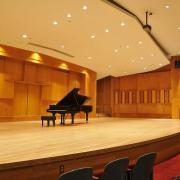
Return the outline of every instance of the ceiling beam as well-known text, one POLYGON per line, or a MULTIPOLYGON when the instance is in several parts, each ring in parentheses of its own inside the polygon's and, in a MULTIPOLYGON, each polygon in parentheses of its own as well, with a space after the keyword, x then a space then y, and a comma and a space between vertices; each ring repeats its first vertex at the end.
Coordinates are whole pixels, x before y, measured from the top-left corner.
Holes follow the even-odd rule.
POLYGON ((170 55, 166 49, 164 47, 157 39, 152 33, 152 32, 145 30, 144 26, 145 26, 144 24, 137 15, 132 12, 123 6, 119 3, 113 0, 101 0, 104 2, 121 11, 122 12, 135 19, 138 23, 149 36, 161 51, 168 60, 170 61, 171 56, 170 55))

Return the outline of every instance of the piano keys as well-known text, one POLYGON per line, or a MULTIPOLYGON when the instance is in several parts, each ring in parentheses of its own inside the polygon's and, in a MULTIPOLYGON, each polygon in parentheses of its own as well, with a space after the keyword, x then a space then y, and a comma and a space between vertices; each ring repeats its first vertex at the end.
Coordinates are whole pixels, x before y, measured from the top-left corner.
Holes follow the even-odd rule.
POLYGON ((78 93, 80 89, 79 88, 75 88, 69 92, 66 96, 55 105, 49 105, 49 109, 47 109, 47 112, 51 112, 54 117, 58 112, 61 116, 61 124, 65 124, 65 115, 69 113, 71 114, 71 123, 74 124, 74 120, 75 114, 80 112, 81 111, 85 113, 86 115, 86 124, 88 121, 88 113, 92 111, 92 109, 93 109, 91 105, 84 105, 84 104, 89 98, 89 97, 81 95, 78 94, 78 93))

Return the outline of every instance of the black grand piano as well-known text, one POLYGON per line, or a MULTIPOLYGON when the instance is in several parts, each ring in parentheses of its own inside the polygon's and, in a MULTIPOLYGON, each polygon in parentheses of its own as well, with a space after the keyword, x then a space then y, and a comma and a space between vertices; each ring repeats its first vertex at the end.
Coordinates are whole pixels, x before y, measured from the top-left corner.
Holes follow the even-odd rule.
POLYGON ((86 116, 86 122, 88 122, 88 113, 92 111, 92 106, 90 105, 83 105, 89 98, 89 97, 81 95, 78 94, 78 93, 80 89, 79 88, 75 88, 69 92, 66 96, 55 105, 49 105, 49 109, 47 109, 47 112, 51 112, 54 117, 58 112, 61 116, 61 124, 65 124, 65 115, 69 113, 71 114, 72 125, 73 123, 74 125, 74 118, 75 114, 81 111, 85 112, 86 116))

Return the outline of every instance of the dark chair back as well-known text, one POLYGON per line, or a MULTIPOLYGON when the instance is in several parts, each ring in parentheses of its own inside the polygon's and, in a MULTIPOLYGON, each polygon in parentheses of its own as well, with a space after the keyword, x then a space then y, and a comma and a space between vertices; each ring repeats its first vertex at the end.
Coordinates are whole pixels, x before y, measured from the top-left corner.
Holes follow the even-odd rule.
POLYGON ((76 169, 65 173, 59 177, 59 180, 92 180, 93 170, 92 168, 86 167, 84 168, 76 169))
POLYGON ((127 158, 123 158, 121 159, 115 160, 107 164, 104 169, 103 180, 126 180, 127 176, 127 172, 129 161, 129 159, 127 158))
POLYGON ((150 154, 146 154, 138 158, 138 159, 135 166, 134 167, 132 171, 131 178, 131 180, 148 180, 152 179, 151 174, 152 176, 154 161, 155 163, 156 153, 148 153, 150 154))

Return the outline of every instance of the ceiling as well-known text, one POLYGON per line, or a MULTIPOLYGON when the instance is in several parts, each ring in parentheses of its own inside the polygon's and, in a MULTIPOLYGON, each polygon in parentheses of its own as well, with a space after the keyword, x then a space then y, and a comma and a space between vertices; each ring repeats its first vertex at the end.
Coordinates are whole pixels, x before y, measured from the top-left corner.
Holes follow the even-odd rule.
MULTIPOLYGON (((30 0, 0 0, 1 5, 0 18, 1 16, 0 33, 0 43, 45 54, 92 69, 97 72, 97 77, 100 78, 110 75, 115 76, 120 76, 150 71, 157 69, 168 64, 169 61, 135 19, 100 0, 80 0, 76 1, 70 0, 40 0, 36 1, 30 0), (34 43, 64 52, 72 55, 75 57, 70 57, 54 51, 30 45, 27 43, 34 43), (24 39, 22 35, 27 35, 24 39), (94 34, 95 38, 90 37, 94 34), (56 21, 58 24, 52 24, 56 21)), ((133 12, 144 22, 146 10, 150 10, 153 14, 150 18, 149 22, 152 26, 152 33, 170 54, 173 55, 180 53, 180 30, 177 28, 180 27, 180 17, 178 20, 178 11, 180 8, 180 1, 174 0, 153 0, 149 1, 145 0, 116 0, 121 4, 133 12), (170 5, 168 9, 163 6, 170 5)))

